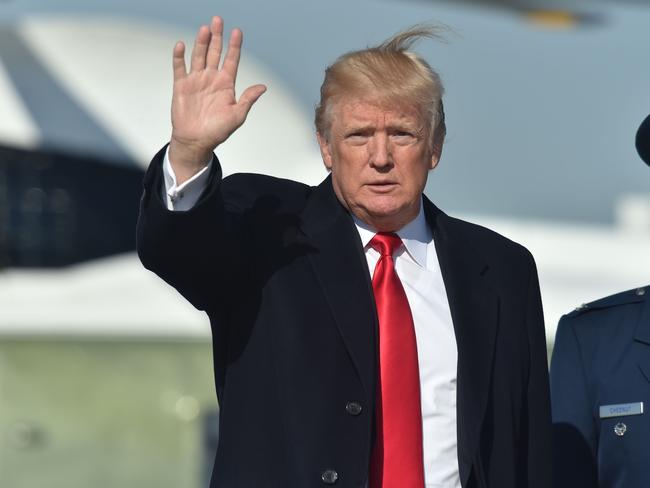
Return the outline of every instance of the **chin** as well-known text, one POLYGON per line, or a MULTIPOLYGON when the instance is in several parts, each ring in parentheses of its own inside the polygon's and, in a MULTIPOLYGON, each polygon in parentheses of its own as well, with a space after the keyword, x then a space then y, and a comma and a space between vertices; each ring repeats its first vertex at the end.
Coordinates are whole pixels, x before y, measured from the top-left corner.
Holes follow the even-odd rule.
POLYGON ((364 208, 366 209, 367 213, 375 218, 389 218, 399 214, 405 210, 404 205, 401 205, 392 198, 378 197, 380 198, 375 198, 368 202, 365 202, 364 208))
POLYGON ((410 220, 403 206, 385 203, 380 205, 365 205, 359 208, 362 211, 357 214, 363 221, 374 228, 378 231, 389 232, 396 231, 410 220))
MULTIPOLYGON (((376 225, 372 225, 377 228, 379 223, 392 227, 391 231, 401 228, 417 216, 419 209, 419 199, 414 202, 406 201, 402 198, 396 198, 387 195, 373 198, 362 202, 365 205, 361 206, 376 225)), ((380 229, 385 231, 387 229, 380 229)))

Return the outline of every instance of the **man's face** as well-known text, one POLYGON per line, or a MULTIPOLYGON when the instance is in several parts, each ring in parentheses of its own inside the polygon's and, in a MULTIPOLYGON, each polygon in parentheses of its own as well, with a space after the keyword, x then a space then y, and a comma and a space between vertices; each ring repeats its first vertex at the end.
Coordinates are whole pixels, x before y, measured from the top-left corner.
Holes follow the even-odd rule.
POLYGON ((318 139, 325 166, 331 171, 334 190, 340 202, 359 219, 379 231, 396 231, 416 217, 419 211, 422 192, 425 186, 429 170, 434 169, 439 157, 432 152, 426 123, 418 110, 413 107, 387 106, 352 98, 341 98, 333 108, 331 125, 328 137, 318 133, 318 139))

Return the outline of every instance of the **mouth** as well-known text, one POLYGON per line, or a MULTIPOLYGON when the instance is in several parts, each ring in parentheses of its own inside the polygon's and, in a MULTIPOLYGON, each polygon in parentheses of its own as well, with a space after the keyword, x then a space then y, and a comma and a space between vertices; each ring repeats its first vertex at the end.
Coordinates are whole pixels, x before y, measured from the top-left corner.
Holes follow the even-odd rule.
POLYGON ((383 193, 388 193, 394 190, 398 186, 397 183, 391 182, 378 182, 372 183, 367 184, 368 188, 373 192, 382 194, 383 193))

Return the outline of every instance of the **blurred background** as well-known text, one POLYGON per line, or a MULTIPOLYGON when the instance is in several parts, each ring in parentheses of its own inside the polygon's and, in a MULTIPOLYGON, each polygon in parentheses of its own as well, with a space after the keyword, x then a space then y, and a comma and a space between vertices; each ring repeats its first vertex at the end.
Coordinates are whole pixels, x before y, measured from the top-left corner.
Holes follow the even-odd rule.
POLYGON ((430 176, 426 194, 446 212, 491 227, 528 247, 535 254, 539 270, 550 353, 557 319, 585 301, 650 283, 650 172, 633 149, 636 129, 650 110, 650 29, 650 1, 578 0, 437 1, 431 0, 298 1, 226 0, 217 3, 199 0, 163 4, 149 0, 1 0, 0 5, 0 486, 8 488, 206 487, 218 432, 218 413, 212 375, 210 333, 206 318, 140 265, 134 253, 134 233, 142 175, 149 160, 170 135, 171 53, 176 39, 191 44, 197 27, 217 13, 246 33, 239 86, 262 82, 269 87, 242 129, 218 152, 227 172, 254 171, 318 183, 325 175, 314 138, 312 119, 324 68, 343 52, 371 45, 412 24, 431 21, 448 25, 447 42, 423 42, 416 48, 440 73, 445 84, 448 133, 441 164, 430 176))

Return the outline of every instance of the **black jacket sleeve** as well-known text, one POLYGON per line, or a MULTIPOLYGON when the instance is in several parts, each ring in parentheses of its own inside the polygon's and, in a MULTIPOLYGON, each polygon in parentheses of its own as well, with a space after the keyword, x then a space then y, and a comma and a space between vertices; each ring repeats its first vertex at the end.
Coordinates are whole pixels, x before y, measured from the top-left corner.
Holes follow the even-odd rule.
POLYGON ((177 290, 198 309, 210 312, 216 307, 226 307, 229 302, 228 298, 234 287, 235 282, 246 272, 246 260, 242 258, 244 252, 239 214, 231 209, 227 209, 222 196, 222 172, 218 161, 215 156, 207 186, 196 205, 188 211, 171 211, 167 209, 163 192, 163 175, 162 164, 166 146, 153 159, 145 175, 137 229, 137 252, 144 266, 158 275, 177 290))
POLYGON ((528 433, 527 437, 528 487, 550 487, 552 480, 551 421, 546 344, 541 298, 537 272, 533 257, 529 254, 530 263, 528 267, 530 271, 527 298, 527 325, 530 353, 530 365, 527 394, 527 425, 528 433))

